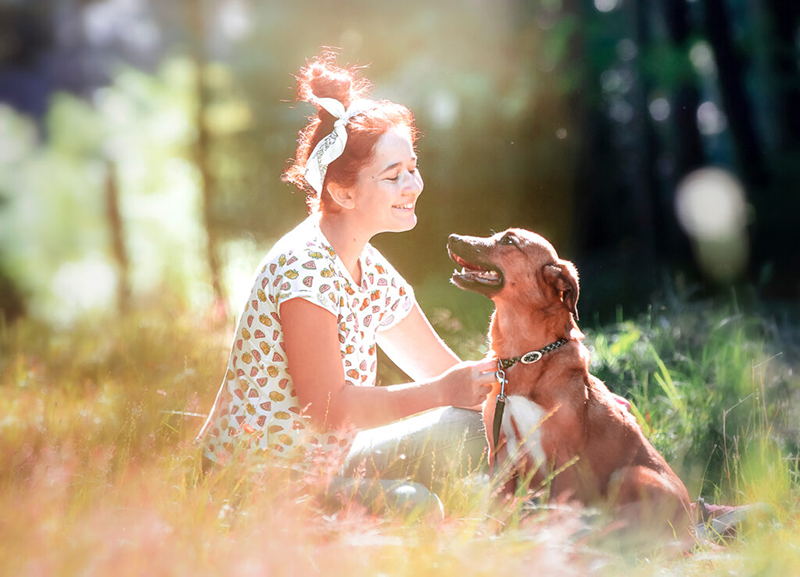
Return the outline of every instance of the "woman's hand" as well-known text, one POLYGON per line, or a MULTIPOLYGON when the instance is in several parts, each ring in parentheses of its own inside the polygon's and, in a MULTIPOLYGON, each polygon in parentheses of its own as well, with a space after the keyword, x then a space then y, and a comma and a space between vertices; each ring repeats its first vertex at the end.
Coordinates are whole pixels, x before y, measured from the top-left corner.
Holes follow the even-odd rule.
POLYGON ((493 359, 487 360, 460 362, 446 371, 437 378, 442 392, 441 404, 464 408, 474 408, 484 402, 492 390, 492 384, 496 382, 495 373, 497 366, 497 361, 493 359))

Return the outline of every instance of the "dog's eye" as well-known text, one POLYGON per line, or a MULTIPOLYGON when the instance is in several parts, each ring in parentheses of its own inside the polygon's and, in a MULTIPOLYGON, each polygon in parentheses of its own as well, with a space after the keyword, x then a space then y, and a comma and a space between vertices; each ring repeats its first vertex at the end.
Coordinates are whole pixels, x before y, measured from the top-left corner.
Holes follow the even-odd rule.
POLYGON ((515 243, 512 235, 508 234, 506 234, 500 239, 499 244, 504 245, 514 245, 515 243))

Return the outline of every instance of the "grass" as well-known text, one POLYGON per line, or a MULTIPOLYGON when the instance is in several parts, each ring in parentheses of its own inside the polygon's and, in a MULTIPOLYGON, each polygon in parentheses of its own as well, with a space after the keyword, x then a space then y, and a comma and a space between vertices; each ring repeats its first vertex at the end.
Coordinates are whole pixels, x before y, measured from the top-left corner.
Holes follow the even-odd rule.
MULTIPOLYGON (((646 432, 686 482, 692 496, 704 495, 711 502, 770 504, 775 514, 750 525, 723 549, 705 542, 685 559, 663 551, 633 551, 599 529, 587 531, 586 513, 572 510, 529 512, 517 501, 497 504, 483 478, 449 479, 443 498, 447 512, 444 522, 371 514, 352 504, 333 511, 315 498, 336 468, 323 463, 303 479, 272 463, 251 463, 204 478, 192 440, 221 380, 231 335, 208 320, 181 309, 140 311, 121 318, 90 321, 61 333, 30 321, 0 328, 0 570, 7 574, 156 575, 160 574, 377 575, 480 575, 549 573, 652 574, 800 574, 800 468, 798 464, 798 344, 792 327, 775 323, 768 314, 742 313, 732 304, 720 307, 702 303, 676 302, 636 319, 621 319, 615 324, 585 330, 593 354, 593 370, 611 389, 629 397, 646 432)), ((465 357, 481 355, 488 310, 452 290, 447 296, 426 293, 420 299, 444 337, 465 357)), ((398 378, 389 368, 380 375, 384 381, 398 378)))

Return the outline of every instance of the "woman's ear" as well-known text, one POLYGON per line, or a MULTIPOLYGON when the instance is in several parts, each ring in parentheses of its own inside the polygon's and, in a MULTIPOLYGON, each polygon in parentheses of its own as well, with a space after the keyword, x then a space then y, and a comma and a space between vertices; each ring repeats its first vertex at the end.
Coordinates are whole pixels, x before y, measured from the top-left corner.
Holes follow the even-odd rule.
POLYGON ((352 188, 346 188, 332 182, 328 183, 326 188, 328 193, 336 204, 345 209, 352 209, 355 205, 355 195, 352 188))
POLYGON ((577 309, 577 303, 579 295, 579 286, 577 270, 571 261, 561 260, 556 264, 546 265, 544 268, 544 277, 547 283, 555 289, 559 295, 564 307, 572 313, 576 321, 579 320, 577 309))

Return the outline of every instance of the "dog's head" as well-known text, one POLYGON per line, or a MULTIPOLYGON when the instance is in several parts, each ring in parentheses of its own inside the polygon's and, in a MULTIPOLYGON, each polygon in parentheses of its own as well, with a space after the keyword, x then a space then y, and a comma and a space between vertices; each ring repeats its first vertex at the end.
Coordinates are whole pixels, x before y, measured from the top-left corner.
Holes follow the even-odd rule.
POLYGON ((551 244, 541 236, 527 230, 512 228, 489 237, 478 237, 451 235, 448 242, 448 252, 452 260, 463 268, 453 272, 452 282, 460 288, 481 293, 490 298, 497 304, 504 302, 529 308, 544 309, 554 305, 565 308, 578 319, 577 306, 579 287, 577 270, 571 262, 560 259, 551 244))

